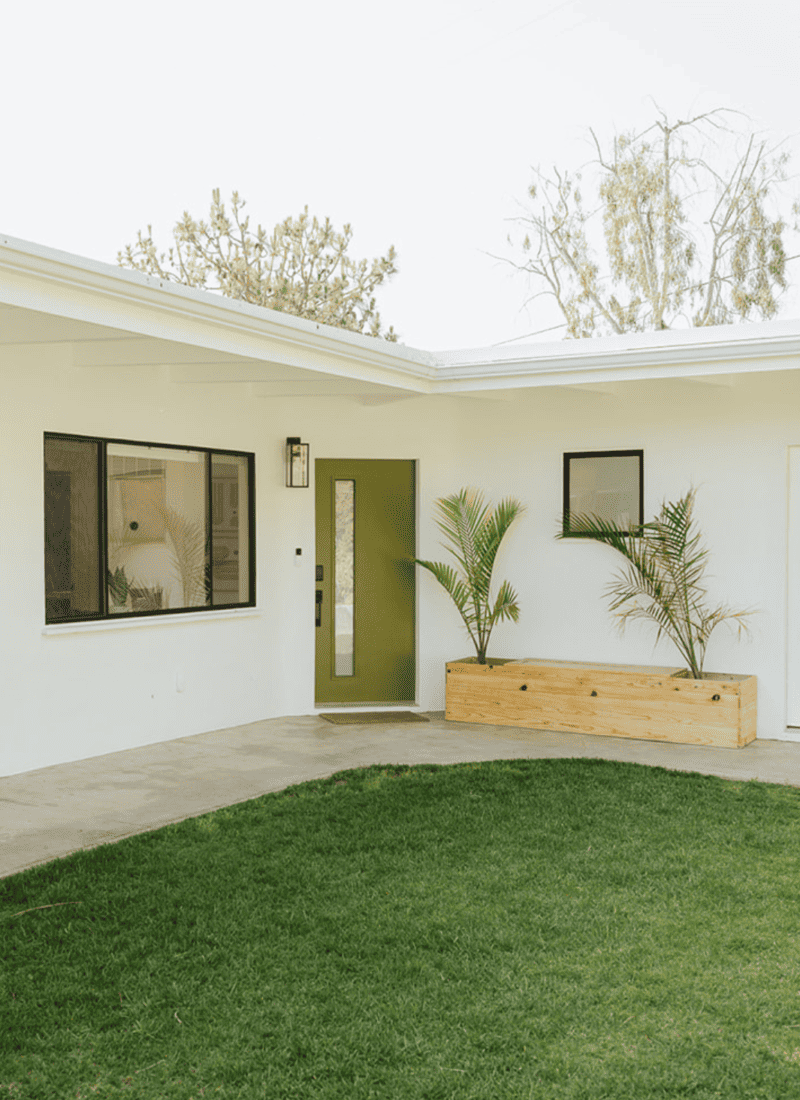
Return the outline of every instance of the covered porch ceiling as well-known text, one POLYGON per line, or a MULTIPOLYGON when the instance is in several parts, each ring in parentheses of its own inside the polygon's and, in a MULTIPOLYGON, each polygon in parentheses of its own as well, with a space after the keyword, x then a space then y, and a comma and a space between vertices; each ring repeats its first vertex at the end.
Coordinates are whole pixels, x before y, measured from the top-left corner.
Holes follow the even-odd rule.
POLYGON ((81 372, 122 372, 157 367, 165 368, 168 380, 176 384, 213 385, 247 385, 250 396, 281 397, 348 396, 389 400, 416 395, 407 388, 389 385, 384 382, 315 370, 270 358, 251 356, 153 336, 136 334, 123 329, 8 305, 0 305, 0 345, 32 346, 49 344, 68 345, 71 350, 72 367, 81 372))

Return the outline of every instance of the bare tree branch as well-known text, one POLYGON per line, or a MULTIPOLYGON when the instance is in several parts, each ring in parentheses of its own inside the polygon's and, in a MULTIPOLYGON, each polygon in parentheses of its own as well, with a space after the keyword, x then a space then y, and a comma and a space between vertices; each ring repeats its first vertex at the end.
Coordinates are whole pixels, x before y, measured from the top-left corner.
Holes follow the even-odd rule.
MULTIPOLYGON (((551 177, 536 169, 528 195, 532 202, 514 221, 522 231, 522 241, 508 240, 522 250, 522 262, 506 261, 529 275, 532 285, 553 298, 566 323, 567 337, 669 328, 685 316, 684 304, 691 308, 690 324, 701 326, 775 316, 787 284, 786 265, 797 257, 787 255, 783 239, 789 225, 775 210, 778 186, 786 180, 787 153, 777 155, 765 142, 731 129, 721 118, 728 110, 722 108, 671 123, 664 113, 642 132, 615 136, 610 151, 605 153, 593 129, 588 131, 594 148, 592 191, 598 198, 596 209, 587 213, 580 187, 582 172, 571 174, 554 168, 551 177), (746 138, 732 165, 724 170, 711 161, 711 130, 746 138), (594 216, 602 216, 602 259, 593 246, 600 243, 600 233, 589 236, 594 216)), ((792 214, 800 213, 800 204, 794 203, 792 214)))

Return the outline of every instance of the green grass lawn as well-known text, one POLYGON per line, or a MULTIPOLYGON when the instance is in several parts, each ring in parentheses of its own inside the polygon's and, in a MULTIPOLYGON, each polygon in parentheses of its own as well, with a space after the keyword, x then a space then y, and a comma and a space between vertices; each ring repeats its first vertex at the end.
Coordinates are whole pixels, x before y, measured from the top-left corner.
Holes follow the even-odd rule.
POLYGON ((0 1099, 149 1098, 460 1100, 620 1100, 800 1097, 800 790, 596 760, 518 760, 448 766, 376 767, 344 772, 0 880, 0 1099))

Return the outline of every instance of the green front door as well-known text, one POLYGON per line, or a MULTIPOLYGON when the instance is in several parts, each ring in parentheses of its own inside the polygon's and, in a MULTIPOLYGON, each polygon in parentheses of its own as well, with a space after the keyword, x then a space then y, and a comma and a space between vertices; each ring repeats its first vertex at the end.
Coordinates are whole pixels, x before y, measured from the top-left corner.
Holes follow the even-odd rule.
POLYGON ((415 462, 406 460, 321 460, 315 462, 316 498, 316 701, 318 705, 349 703, 407 703, 415 701, 415 462))

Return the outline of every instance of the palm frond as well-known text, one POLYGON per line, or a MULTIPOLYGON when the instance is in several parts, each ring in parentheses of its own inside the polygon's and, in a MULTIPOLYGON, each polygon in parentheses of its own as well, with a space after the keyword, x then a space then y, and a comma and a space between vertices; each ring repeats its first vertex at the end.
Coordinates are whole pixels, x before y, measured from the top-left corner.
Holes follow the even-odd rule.
POLYGON ((450 545, 446 547, 459 563, 467 577, 473 576, 477 567, 478 553, 476 542, 476 534, 484 520, 486 508, 483 504, 482 495, 474 490, 462 489, 458 494, 438 500, 436 504, 439 514, 437 525, 450 545))
POLYGON ((479 662, 483 664, 492 629, 496 622, 506 618, 518 621, 517 596, 506 582, 502 585, 493 607, 490 596, 492 572, 499 547, 511 524, 523 509, 522 503, 507 497, 494 509, 484 503, 483 495, 475 489, 465 488, 436 502, 438 515, 436 522, 446 541, 443 545, 453 557, 460 571, 442 563, 415 559, 417 563, 430 571, 453 599, 476 650, 479 662))
POLYGON ((519 617, 518 596, 508 581, 504 581, 499 590, 491 615, 491 624, 508 619, 517 623, 519 617))
POLYGON ((600 517, 583 514, 570 517, 570 531, 562 529, 559 538, 577 535, 611 546, 623 556, 626 564, 607 588, 610 605, 622 630, 633 619, 646 619, 657 627, 656 643, 665 635, 676 645, 694 678, 701 678, 706 649, 712 631, 725 620, 737 620, 740 631, 747 628, 746 619, 752 611, 734 611, 724 605, 709 609, 705 605, 707 593, 703 582, 709 555, 694 524, 693 513, 696 491, 693 487, 676 502, 664 502, 657 516, 631 534, 622 533, 600 517))
POLYGON ((169 542, 172 561, 183 588, 183 606, 203 606, 209 602, 206 583, 207 541, 205 525, 189 519, 172 508, 166 507, 161 509, 169 542))
POLYGON ((479 552, 478 574, 476 580, 481 592, 488 598, 492 572, 497 554, 504 538, 511 525, 523 509, 521 503, 511 498, 504 498, 494 510, 486 514, 481 525, 476 533, 476 542, 479 552))
POLYGON ((416 563, 430 571, 451 597, 459 610, 462 614, 466 612, 470 594, 469 589, 465 581, 459 577, 456 571, 452 566, 445 563, 424 561, 417 559, 416 563))

